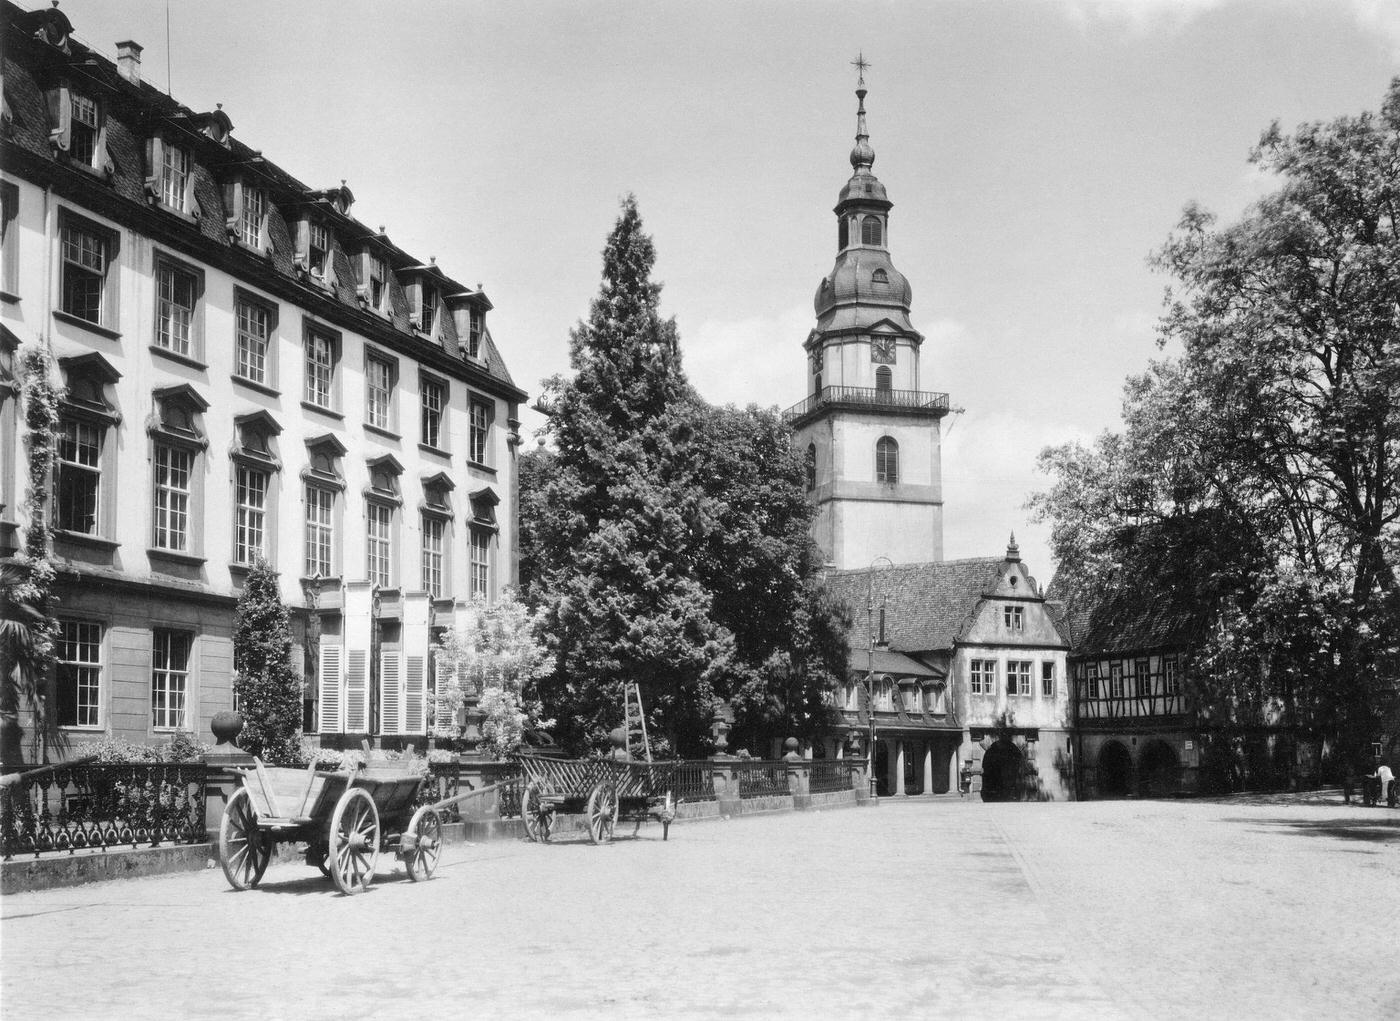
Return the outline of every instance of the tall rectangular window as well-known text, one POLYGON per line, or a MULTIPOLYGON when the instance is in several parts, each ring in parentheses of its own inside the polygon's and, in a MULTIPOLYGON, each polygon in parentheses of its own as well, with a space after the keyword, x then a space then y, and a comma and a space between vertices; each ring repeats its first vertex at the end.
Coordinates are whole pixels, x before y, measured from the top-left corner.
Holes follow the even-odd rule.
POLYGON ((1096 663, 1091 663, 1086 666, 1086 678, 1087 698, 1091 700, 1096 700, 1100 698, 1100 664, 1096 663))
POLYGON ((484 314, 478 309, 470 309, 469 314, 469 334, 468 353, 470 357, 479 358, 481 341, 484 331, 484 314))
POLYGON ((188 151, 178 146, 165 142, 162 147, 161 192, 161 200, 164 205, 173 210, 183 211, 190 170, 190 155, 188 151))
POLYGON ((109 250, 107 237, 99 231, 69 220, 61 230, 62 270, 62 311, 91 323, 101 323, 103 319, 103 301, 106 278, 109 267, 109 250))
POLYGON ((91 622, 60 619, 56 651, 57 669, 57 722, 59 726, 93 728, 101 726, 101 625, 91 622))
POLYGON ((189 547, 189 523, 190 489, 193 455, 190 451, 158 443, 154 449, 155 475, 154 510, 155 528, 154 543, 157 548, 175 551, 186 551, 189 547))
POLYGON ((312 222, 309 226, 308 265, 311 273, 319 277, 324 277, 329 256, 329 237, 327 227, 312 222))
POLYGON ((270 310, 253 302, 241 299, 237 302, 236 374, 249 381, 268 386, 268 357, 272 326, 272 316, 270 310))
POLYGON ((1180 693, 1180 688, 1177 669, 1178 664, 1175 656, 1163 655, 1162 660, 1162 668, 1164 684, 1164 695, 1175 696, 1180 693))
POLYGON ((1055 662, 1042 662, 1041 667, 1042 697, 1047 698, 1053 698, 1055 695, 1055 662))
POLYGON ((1151 692, 1151 677, 1148 659, 1138 659, 1133 662, 1134 692, 1136 696, 1149 696, 1151 692))
POLYGON ((422 515, 422 566, 423 586, 432 599, 440 598, 443 593, 444 551, 445 521, 435 516, 422 515))
POLYGON ((16 228, 14 222, 18 214, 18 188, 7 180, 0 183, 0 290, 8 294, 13 294, 18 289, 18 248, 19 232, 16 228))
POLYGON ((157 260, 157 285, 158 297, 156 342, 158 347, 186 357, 193 357, 192 345, 193 327, 199 290, 199 281, 196 275, 167 262, 157 260))
POLYGON ((367 577, 370 582, 384 588, 391 587, 392 530, 393 508, 388 505, 372 502, 367 504, 367 577))
POLYGON ((307 403, 326 409, 333 408, 333 382, 336 357, 336 344, 333 338, 315 331, 307 333, 306 348, 306 381, 304 398, 307 403))
POLYGON ((489 596, 489 541, 490 533, 484 529, 473 528, 470 535, 469 596, 489 596))
POLYGON ((997 664, 995 660, 972 659, 970 663, 970 694, 994 694, 997 675, 997 664))
POLYGON ((386 430, 391 430, 391 415, 394 367, 391 363, 370 355, 366 361, 366 420, 369 425, 386 430))
POLYGON ((262 190, 244 185, 242 191, 242 202, 239 221, 239 237, 247 245, 254 248, 260 248, 263 221, 267 212, 266 195, 262 190))
POLYGON ((265 554, 267 505, 269 474, 240 464, 237 468, 235 503, 235 563, 249 565, 265 554))
POLYGON ((90 535, 98 534, 102 444, 104 431, 101 427, 88 423, 66 418, 61 421, 55 475, 55 526, 60 529, 90 535))
POLYGON ((1109 697, 1115 699, 1122 699, 1125 693, 1122 664, 1114 661, 1110 664, 1109 687, 1109 697))
POLYGON ((425 280, 421 280, 419 287, 419 305, 420 327, 423 333, 431 334, 433 330, 437 298, 437 291, 425 280))
POLYGON ((310 577, 318 576, 333 577, 334 506, 335 492, 315 486, 306 486, 305 574, 310 577))
POLYGON ((445 401, 445 388, 443 384, 434 380, 425 379, 421 380, 421 443, 436 448, 441 448, 442 418, 445 401))
POLYGON ((99 131, 99 112, 97 104, 94 100, 76 93, 70 93, 71 113, 69 155, 74 161, 87 165, 93 163, 99 131))
POLYGON ((1032 663, 1028 661, 1009 661, 1007 665, 1008 673, 1007 694, 1028 697, 1032 694, 1031 682, 1032 663))
POLYGON ((483 402, 473 400, 470 405, 470 445, 469 460, 483 465, 488 463, 489 438, 491 423, 491 406, 483 402))
POLYGON ((189 676, 189 664, 192 636, 187 633, 158 628, 153 631, 153 652, 151 697, 153 724, 156 730, 187 730, 187 703, 189 676))

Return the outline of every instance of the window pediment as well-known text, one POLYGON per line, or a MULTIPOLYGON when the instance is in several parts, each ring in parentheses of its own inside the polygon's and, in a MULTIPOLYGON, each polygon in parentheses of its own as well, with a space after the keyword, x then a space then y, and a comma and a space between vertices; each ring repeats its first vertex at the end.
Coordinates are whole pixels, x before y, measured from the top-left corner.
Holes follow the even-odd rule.
POLYGON ((203 449, 208 445, 201 424, 202 413, 208 409, 209 404, 189 383, 160 388, 152 391, 153 414, 148 421, 148 434, 159 436, 164 440, 177 442, 203 449))

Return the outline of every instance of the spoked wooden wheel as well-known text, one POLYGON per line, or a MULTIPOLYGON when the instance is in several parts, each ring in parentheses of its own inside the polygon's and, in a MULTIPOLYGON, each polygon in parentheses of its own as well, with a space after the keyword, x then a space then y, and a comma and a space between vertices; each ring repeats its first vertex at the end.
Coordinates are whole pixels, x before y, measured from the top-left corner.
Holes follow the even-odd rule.
POLYGON ((410 880, 421 881, 431 878, 441 857, 442 827, 440 815, 436 810, 425 807, 418 810, 410 823, 409 832, 413 837, 413 849, 403 858, 410 880))
POLYGON ((600 784, 594 788, 589 797, 586 808, 589 837, 594 844, 608 843, 612 838, 619 807, 616 793, 612 787, 606 784, 600 784))
POLYGON ((332 877, 340 891, 349 895, 365 890, 372 880, 379 852, 380 836, 378 813, 372 798, 362 788, 351 788, 345 792, 337 804, 331 823, 329 837, 331 854, 328 862, 332 877))
POLYGON ((533 781, 526 786, 521 799, 521 814, 527 838, 533 842, 549 842, 552 829, 553 813, 544 806, 542 798, 545 788, 537 781, 533 781))
POLYGON ((221 865, 227 880, 234 889, 241 891, 256 886, 261 879, 269 862, 273 841, 259 829, 248 791, 240 787, 229 800, 220 824, 219 851, 221 865))

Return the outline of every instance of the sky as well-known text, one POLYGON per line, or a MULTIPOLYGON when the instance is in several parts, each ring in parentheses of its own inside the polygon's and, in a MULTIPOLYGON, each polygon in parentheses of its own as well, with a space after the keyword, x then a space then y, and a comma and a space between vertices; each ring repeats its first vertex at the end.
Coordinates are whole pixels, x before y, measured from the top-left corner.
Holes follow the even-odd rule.
MULTIPOLYGON (((688 377, 710 402, 789 407, 805 396, 803 341, 814 324, 812 294, 835 260, 835 199, 851 172, 857 53, 869 60, 867 118, 878 176, 890 192, 890 254, 913 287, 912 321, 923 334, 922 381, 963 411, 944 420, 945 557, 999 555, 1014 530, 1029 568, 1045 584, 1053 573, 1046 525, 1030 522, 1025 499, 1050 481, 1035 470, 1040 449, 1119 427, 1122 381, 1160 356, 1153 331, 1168 280, 1148 265, 1190 201, 1233 221, 1277 184, 1248 165, 1249 149, 1275 119, 1285 128, 1378 109, 1391 77, 1400 72, 1400 0, 1046 0, 649 2, 458 2, 99 0, 63 0, 79 39, 110 57, 121 39, 143 44, 143 77, 199 112, 222 102, 239 138, 312 187, 350 184, 357 217, 468 285, 482 283, 494 304, 490 329, 517 383, 536 396, 543 378, 568 370, 568 334, 598 289, 602 248, 624 195, 633 193, 657 248, 663 312, 677 318, 688 377)), ((525 412, 526 441, 541 419, 525 412)))

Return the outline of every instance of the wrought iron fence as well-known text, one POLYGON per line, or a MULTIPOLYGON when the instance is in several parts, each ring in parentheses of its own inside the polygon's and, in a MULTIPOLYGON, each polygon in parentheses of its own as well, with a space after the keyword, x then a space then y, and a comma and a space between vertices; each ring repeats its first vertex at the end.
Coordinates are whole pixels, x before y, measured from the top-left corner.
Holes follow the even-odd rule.
POLYGON ((678 801, 691 802, 715 801, 713 773, 713 763, 707 760, 685 760, 663 765, 670 772, 668 777, 656 776, 653 785, 655 794, 663 793, 668 787, 678 801))
POLYGON ((734 766, 739 785, 741 799, 771 796, 781 796, 790 794, 786 763, 781 761, 738 761, 734 766))
POLYGON ((824 406, 838 406, 856 409, 905 409, 942 416, 949 412, 949 396, 945 393, 845 386, 829 386, 782 412, 784 421, 790 422, 824 406))
MULTIPOLYGON (((460 776, 458 763, 453 762, 429 762, 425 778, 414 805, 415 809, 455 797, 460 791, 460 776)), ((444 821, 453 822, 461 821, 459 805, 455 804, 447 807, 444 813, 444 821)))
POLYGON ((852 762, 842 759, 818 760, 809 761, 810 775, 809 791, 814 794, 836 792, 853 789, 853 774, 855 766, 852 762))
POLYGON ((113 763, 79 762, 41 768, 21 775, 0 789, 0 850, 5 861, 18 854, 98 848, 201 842, 206 839, 205 820, 206 767, 204 763, 113 763))
POLYGON ((517 762, 503 762, 485 765, 481 772, 482 785, 505 784, 498 792, 497 803, 497 813, 500 818, 520 817, 522 769, 517 762))

